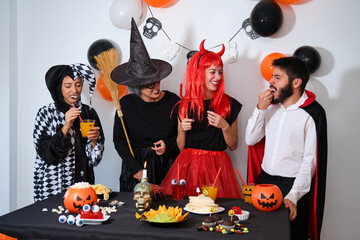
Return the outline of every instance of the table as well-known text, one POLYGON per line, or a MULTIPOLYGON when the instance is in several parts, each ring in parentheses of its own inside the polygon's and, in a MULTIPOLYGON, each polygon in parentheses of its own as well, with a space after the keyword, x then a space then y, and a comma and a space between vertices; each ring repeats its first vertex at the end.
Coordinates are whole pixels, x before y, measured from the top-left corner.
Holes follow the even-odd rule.
MULTIPOLYGON (((283 205, 277 210, 273 212, 263 212, 256 209, 250 204, 244 203, 243 199, 216 199, 216 203, 225 208, 221 215, 225 217, 232 206, 240 206, 241 208, 250 212, 250 216, 248 220, 240 222, 250 229, 248 234, 224 234, 216 232, 204 231, 201 232, 197 230, 206 215, 201 215, 189 213, 186 221, 166 227, 159 227, 137 219, 135 217, 136 210, 133 198, 133 193, 112 192, 108 201, 101 200, 98 205, 107 205, 110 201, 115 200, 123 201, 127 204, 117 208, 117 212, 111 214, 109 220, 100 225, 85 225, 81 227, 74 225, 62 224, 58 222, 59 214, 51 211, 52 209, 62 205, 63 194, 59 194, 42 201, 35 203, 2 216, 0 218, 0 233, 21 239, 102 239, 170 239, 174 240, 179 239, 225 239, 229 240, 234 239, 270 239, 285 240, 290 239, 290 224, 288 218, 288 210, 283 205), (48 208, 47 212, 42 211, 43 208, 48 208)), ((174 206, 184 207, 188 201, 187 197, 183 200, 177 202, 173 200, 171 196, 166 196, 166 199, 152 202, 152 208, 157 209, 159 205, 174 206)))

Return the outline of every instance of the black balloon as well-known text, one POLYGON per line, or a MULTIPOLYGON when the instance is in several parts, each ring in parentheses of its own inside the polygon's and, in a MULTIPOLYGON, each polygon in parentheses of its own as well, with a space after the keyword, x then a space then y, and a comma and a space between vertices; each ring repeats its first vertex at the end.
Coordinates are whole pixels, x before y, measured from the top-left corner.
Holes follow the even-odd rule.
POLYGON ((105 39, 100 39, 91 44, 88 50, 87 55, 88 60, 91 66, 98 70, 97 63, 94 57, 99 55, 103 52, 109 50, 109 49, 114 48, 114 46, 109 40, 105 39))
POLYGON ((310 46, 301 46, 303 47, 299 47, 294 53, 293 56, 295 56, 303 60, 306 64, 309 70, 310 74, 314 73, 319 67, 321 62, 321 57, 317 50, 314 48, 310 46))
POLYGON ((267 37, 272 35, 277 32, 280 28, 283 22, 283 14, 281 9, 275 1, 271 0, 262 0, 254 7, 251 13, 250 18, 250 23, 253 30, 259 35, 263 37, 267 37))

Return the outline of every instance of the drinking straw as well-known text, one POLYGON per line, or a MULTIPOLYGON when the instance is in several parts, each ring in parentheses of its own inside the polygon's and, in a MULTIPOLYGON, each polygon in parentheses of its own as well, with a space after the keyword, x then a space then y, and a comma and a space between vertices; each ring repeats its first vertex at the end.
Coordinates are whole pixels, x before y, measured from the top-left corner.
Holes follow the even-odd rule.
MULTIPOLYGON (((79 114, 79 119, 80 119, 82 123, 83 121, 80 115, 79 114)), ((76 108, 74 104, 71 105, 75 108, 76 108)))
POLYGON ((222 168, 220 167, 217 174, 212 187, 214 187, 216 182, 218 178, 222 168))
POLYGON ((237 169, 236 170, 236 171, 238 175, 242 182, 243 186, 247 186, 246 185, 244 181, 239 173, 237 169))
POLYGON ((178 184, 180 180, 179 174, 180 170, 179 168, 179 164, 178 163, 177 170, 177 174, 178 184))

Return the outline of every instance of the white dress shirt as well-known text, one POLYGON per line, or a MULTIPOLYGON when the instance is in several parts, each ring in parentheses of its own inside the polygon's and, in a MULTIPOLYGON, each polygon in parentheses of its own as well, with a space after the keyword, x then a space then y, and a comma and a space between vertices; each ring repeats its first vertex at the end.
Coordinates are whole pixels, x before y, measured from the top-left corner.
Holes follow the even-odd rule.
POLYGON ((297 102, 285 109, 282 104, 271 105, 265 110, 260 110, 256 107, 251 117, 248 121, 245 140, 248 145, 254 145, 266 136, 265 141, 265 150, 263 160, 261 167, 267 173, 274 176, 291 177, 295 178, 292 188, 285 198, 290 200, 296 204, 300 198, 310 191, 311 181, 316 169, 316 149, 317 139, 315 123, 311 116, 300 107, 308 97, 305 92, 297 102))

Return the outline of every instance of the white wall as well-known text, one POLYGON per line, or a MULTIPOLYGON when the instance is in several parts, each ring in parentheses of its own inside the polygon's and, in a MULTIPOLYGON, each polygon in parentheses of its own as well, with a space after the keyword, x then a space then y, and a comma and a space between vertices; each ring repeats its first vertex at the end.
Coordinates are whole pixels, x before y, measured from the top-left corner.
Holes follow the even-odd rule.
MULTIPOLYGON (((320 69, 312 75, 307 88, 317 94, 317 99, 327 111, 329 150, 326 203, 322 235, 322 239, 356 239, 360 233, 357 224, 360 220, 358 208, 360 193, 356 187, 358 173, 360 166, 357 148, 359 144, 358 137, 360 133, 359 123, 360 117, 358 101, 360 66, 360 35, 358 30, 360 2, 353 0, 304 0, 299 5, 280 5, 284 15, 284 22, 282 27, 273 37, 250 40, 242 29, 233 41, 238 45, 238 61, 225 66, 225 74, 227 93, 239 100, 244 106, 239 116, 239 149, 230 153, 235 167, 246 178, 247 147, 244 142, 244 129, 257 101, 257 94, 266 86, 266 82, 262 79, 259 67, 263 57, 276 51, 290 56, 299 46, 308 45, 315 47, 319 52, 322 58, 320 69)), ((32 174, 35 152, 32 142, 32 135, 34 119, 38 109, 52 100, 45 86, 44 75, 51 65, 80 62, 87 63, 87 49, 94 41, 103 38, 111 39, 117 43, 120 49, 121 62, 127 62, 129 55, 129 30, 119 29, 111 24, 108 13, 112 0, 61 0, 16 0, 12 10, 18 15, 15 19, 17 30, 16 35, 7 29, 7 23, 1 24, 1 28, 9 32, 9 39, 16 37, 17 48, 11 54, 15 52, 17 61, 8 61, 16 66, 7 67, 6 56, 1 57, 2 63, 5 59, 5 73, 2 80, 3 86, 9 89, 10 79, 16 82, 17 90, 10 103, 6 94, 1 98, 1 111, 17 121, 15 127, 9 131, 16 136, 16 142, 10 148, 16 148, 16 152, 8 159, 7 149, 1 159, 2 166, 9 170, 11 177, 15 177, 16 187, 10 189, 10 198, 1 197, 1 201, 16 203, 10 210, 32 203, 32 174), (15 101, 16 114, 11 114, 9 107, 15 101), (11 71, 9 79, 9 69, 16 69, 16 72, 11 71), (9 166, 9 162, 16 163, 9 166)), ((258 2, 257 0, 229 0, 225 1, 213 0, 179 0, 174 6, 167 8, 152 8, 153 14, 161 21, 166 32, 173 40, 191 49, 197 49, 201 40, 207 39, 205 46, 208 48, 227 41, 233 36, 258 2)), ((101 119, 106 137, 106 143, 103 162, 95 169, 97 183, 103 183, 116 191, 119 187, 118 179, 120 172, 121 160, 116 153, 112 141, 112 133, 114 109, 113 104, 105 101, 95 92, 92 102, 101 119)), ((185 72, 187 50, 181 49, 176 57, 171 63, 174 69, 171 75, 162 82, 162 88, 179 93, 179 84, 182 80, 185 72)), ((151 40, 143 38, 152 58, 162 58, 161 51, 165 36, 163 32, 151 40)), ((0 178, 1 182, 9 183, 6 174, 0 178)), ((1 13, 6 10, 7 2, 1 4, 1 13)), ((2 119, 1 123, 6 127, 12 124, 2 119)), ((88 95, 84 94, 82 100, 88 104, 88 95)), ((1 148, 8 146, 2 138, 1 148)), ((139 27, 143 28, 143 21, 139 27)), ((5 130, 5 137, 9 135, 5 130)))
MULTIPOLYGON (((3 187, 4 194, 0 194, 0 202, 2 203, 0 206, 0 215, 9 211, 10 207, 10 201, 9 197, 10 191, 10 174, 9 170, 10 168, 9 159, 10 161, 9 146, 10 146, 9 141, 10 132, 8 127, 10 115, 6 115, 0 118, 0 126, 4 126, 0 130, 0 134, 1 138, 0 143, 2 155, 0 175, 0 182, 4 184, 4 189, 3 187)), ((10 54, 9 47, 9 34, 0 34, 0 52, 2 53, 0 56, 0 71, 4 80, 0 81, 2 86, 0 89, 0 112, 8 113, 10 109, 10 80, 9 82, 10 74, 10 63, 9 58, 10 54)), ((0 29, 4 30, 5 33, 9 33, 10 19, 10 8, 9 1, 0 1, 0 29)))

